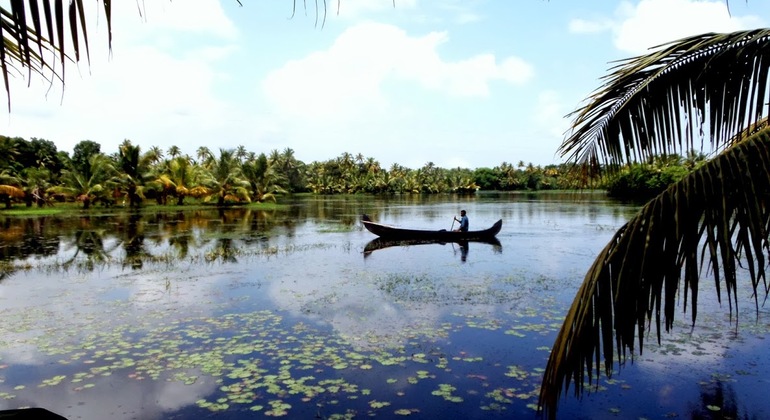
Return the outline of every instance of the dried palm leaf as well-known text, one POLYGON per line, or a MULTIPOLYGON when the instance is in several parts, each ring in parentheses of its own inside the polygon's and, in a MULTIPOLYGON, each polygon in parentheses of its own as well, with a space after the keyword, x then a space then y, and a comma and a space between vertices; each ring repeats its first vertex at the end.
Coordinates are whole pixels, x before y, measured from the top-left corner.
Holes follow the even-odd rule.
POLYGON ((212 195, 211 191, 207 188, 202 186, 198 186, 191 188, 189 191, 189 196, 196 198, 206 197, 212 195))
POLYGON ((17 187, 9 185, 0 185, 0 194, 9 196, 13 198, 24 198, 26 194, 23 190, 17 187))

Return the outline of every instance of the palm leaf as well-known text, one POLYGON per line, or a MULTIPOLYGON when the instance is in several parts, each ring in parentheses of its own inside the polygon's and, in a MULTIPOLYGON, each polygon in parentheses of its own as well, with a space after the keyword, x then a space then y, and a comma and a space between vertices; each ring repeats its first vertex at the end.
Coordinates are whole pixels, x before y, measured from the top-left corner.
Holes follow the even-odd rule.
POLYGON ((21 189, 17 187, 10 185, 0 185, 0 194, 9 196, 13 198, 25 198, 25 192, 21 189))
MULTIPOLYGON (((66 15, 64 0, 14 0, 10 0, 10 10, 6 7, 0 7, 0 35, 4 44, 0 51, 0 65, 10 110, 10 90, 8 78, 11 69, 26 67, 30 76, 34 71, 46 78, 49 71, 51 75, 50 80, 64 79, 66 61, 71 58, 66 52, 71 48, 74 54, 74 61, 79 62, 82 53, 89 57, 88 33, 82 0, 70 0, 66 6, 67 10, 66 15), (45 55, 49 52, 58 53, 58 61, 61 67, 57 70, 45 60, 45 55), (69 44, 65 37, 65 27, 69 27, 69 44), (42 19, 39 7, 41 1, 43 6, 42 19), (82 38, 83 45, 79 44, 82 38)), ((112 36, 111 19, 111 0, 101 0, 107 24, 108 39, 111 47, 112 36)))
POLYGON ((203 186, 198 186, 191 188, 188 193, 189 196, 196 198, 207 197, 211 195, 212 191, 209 189, 203 186))
POLYGON ((739 262, 747 267, 757 309, 759 284, 768 295, 765 270, 770 214, 767 203, 770 192, 770 131, 767 127, 767 96, 770 46, 770 28, 726 34, 703 34, 667 44, 647 55, 622 61, 606 79, 606 84, 590 96, 588 104, 573 113, 573 130, 560 147, 560 153, 582 167, 616 167, 628 162, 645 161, 658 154, 682 154, 693 149, 707 147, 718 153, 716 157, 645 205, 640 212, 617 232, 590 268, 554 344, 542 383, 539 406, 554 418, 559 397, 574 381, 574 393, 581 396, 587 378, 589 383, 603 371, 610 376, 617 355, 621 364, 637 345, 641 354, 646 335, 645 326, 654 324, 659 343, 662 325, 667 332, 673 325, 677 292, 684 296, 685 308, 689 304, 693 324, 697 316, 698 282, 704 266, 714 274, 717 297, 721 301, 724 289, 731 312, 737 309, 737 271, 739 262))
POLYGON ((760 120, 766 113, 768 70, 770 66, 770 28, 724 34, 711 33, 686 38, 663 46, 646 55, 620 61, 604 79, 606 84, 589 96, 587 104, 570 115, 574 119, 573 128, 559 149, 560 154, 570 160, 596 169, 602 164, 611 166, 632 161, 645 161, 656 154, 681 154, 695 148, 701 149, 705 146, 720 150, 739 139, 735 135, 760 120))
POLYGON ((553 418, 562 389, 567 391, 572 381, 577 396, 582 393, 586 376, 589 383, 600 375, 602 360, 606 375, 611 375, 616 353, 623 363, 627 354, 633 355, 637 342, 641 353, 646 334, 645 325, 654 324, 659 344, 662 321, 667 332, 673 326, 677 294, 683 294, 686 310, 689 303, 693 325, 697 316, 698 285, 703 263, 713 272, 719 302, 724 288, 731 313, 738 310, 736 274, 739 260, 748 272, 754 291, 754 300, 758 311, 758 288, 762 283, 766 297, 768 293, 765 269, 766 255, 770 250, 768 235, 770 219, 770 129, 766 127, 726 150, 645 205, 636 216, 621 228, 601 252, 588 272, 557 337, 544 375, 539 404, 553 418))

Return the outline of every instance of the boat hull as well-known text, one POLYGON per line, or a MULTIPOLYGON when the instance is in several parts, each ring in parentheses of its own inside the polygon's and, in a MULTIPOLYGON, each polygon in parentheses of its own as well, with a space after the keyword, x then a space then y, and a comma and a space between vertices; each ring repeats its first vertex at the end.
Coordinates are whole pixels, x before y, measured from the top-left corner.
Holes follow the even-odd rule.
POLYGON ((458 232, 447 230, 428 230, 406 229, 372 222, 365 214, 362 219, 362 223, 367 230, 383 239, 410 240, 426 240, 451 242, 491 240, 500 232, 502 225, 502 220, 498 220, 493 226, 488 229, 476 231, 458 232))

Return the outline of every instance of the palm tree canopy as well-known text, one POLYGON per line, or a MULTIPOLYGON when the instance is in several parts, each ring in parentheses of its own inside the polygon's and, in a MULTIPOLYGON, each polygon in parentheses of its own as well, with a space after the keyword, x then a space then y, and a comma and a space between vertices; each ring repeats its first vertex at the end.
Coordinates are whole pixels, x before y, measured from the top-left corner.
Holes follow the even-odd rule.
POLYGON ((553 418, 560 393, 574 383, 575 394, 581 395, 586 375, 591 382, 594 370, 598 378, 603 360, 606 375, 610 375, 616 354, 623 360, 627 353, 633 354, 637 342, 641 353, 646 326, 654 323, 659 343, 662 321, 667 331, 673 326, 676 294, 683 292, 694 324, 697 314, 698 282, 703 266, 713 271, 718 299, 724 287, 731 310, 737 310, 738 259, 749 274, 757 308, 759 284, 765 284, 766 255, 770 250, 767 231, 770 224, 770 129, 766 125, 770 37, 769 28, 728 34, 705 34, 667 44, 649 54, 621 62, 607 78, 607 84, 590 96, 588 104, 574 113, 574 130, 559 148, 563 155, 584 166, 611 165, 646 159, 654 155, 687 152, 699 142, 720 154, 646 204, 639 213, 618 231, 590 268, 555 341, 543 380, 539 405, 553 418))

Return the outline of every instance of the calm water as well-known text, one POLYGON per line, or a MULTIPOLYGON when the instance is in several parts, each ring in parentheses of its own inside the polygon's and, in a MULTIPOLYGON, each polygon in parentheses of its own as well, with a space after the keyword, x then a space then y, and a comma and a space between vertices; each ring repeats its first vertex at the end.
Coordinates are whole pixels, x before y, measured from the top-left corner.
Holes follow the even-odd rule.
MULTIPOLYGON (((540 377, 562 319, 595 255, 637 208, 608 201, 596 194, 535 195, 482 194, 468 198, 447 197, 380 199, 369 197, 313 197, 291 201, 286 209, 267 212, 239 209, 150 214, 95 214, 81 217, 20 219, 0 217, 0 254, 3 258, 0 275, 0 409, 42 406, 71 419, 250 418, 263 415, 296 418, 400 417, 421 418, 534 418, 540 377), (396 246, 363 253, 373 236, 357 222, 363 212, 379 222, 406 227, 448 229, 461 208, 468 210, 472 229, 483 229, 503 218, 500 244, 470 243, 465 250, 456 244, 396 246)), ((650 337, 644 353, 580 401, 568 394, 558 411, 562 418, 769 417, 770 407, 765 396, 770 365, 766 360, 764 340, 770 317, 763 308, 758 319, 750 304, 743 303, 739 331, 730 326, 728 309, 715 304, 707 287, 696 328, 691 332, 685 316, 659 347, 650 337)))

